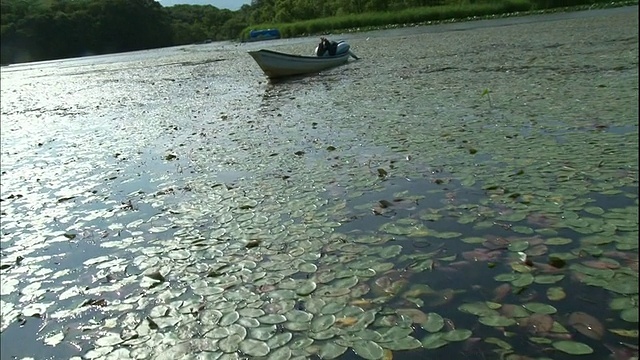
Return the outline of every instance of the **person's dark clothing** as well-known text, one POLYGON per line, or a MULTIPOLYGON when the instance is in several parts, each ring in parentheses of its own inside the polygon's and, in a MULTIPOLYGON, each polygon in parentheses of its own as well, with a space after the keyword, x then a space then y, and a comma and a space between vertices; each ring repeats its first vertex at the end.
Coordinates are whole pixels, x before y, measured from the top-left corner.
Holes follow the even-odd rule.
POLYGON ((333 41, 329 41, 329 40, 323 37, 322 37, 320 42, 318 46, 317 54, 315 55, 320 56, 324 56, 326 52, 328 52, 330 56, 336 55, 338 43, 333 41))

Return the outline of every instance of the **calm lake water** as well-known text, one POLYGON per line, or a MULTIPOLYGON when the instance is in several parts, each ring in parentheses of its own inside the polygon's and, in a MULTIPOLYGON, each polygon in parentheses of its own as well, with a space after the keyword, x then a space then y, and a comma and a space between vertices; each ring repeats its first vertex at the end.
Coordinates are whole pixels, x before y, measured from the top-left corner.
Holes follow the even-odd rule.
POLYGON ((1 69, 1 238, 0 242, 1 358, 82 359, 307 359, 440 359, 638 359, 638 7, 632 7, 337 35, 329 39, 346 39, 361 60, 315 75, 271 84, 245 51, 261 47, 299 54, 311 54, 317 39, 305 38, 246 44, 220 43, 6 66, 1 69))

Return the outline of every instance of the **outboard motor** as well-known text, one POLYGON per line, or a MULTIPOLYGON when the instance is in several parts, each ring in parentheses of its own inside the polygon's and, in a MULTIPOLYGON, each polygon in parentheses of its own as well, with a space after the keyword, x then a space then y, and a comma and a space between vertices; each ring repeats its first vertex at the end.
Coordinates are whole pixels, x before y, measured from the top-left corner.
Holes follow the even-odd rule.
MULTIPOLYGON (((335 56, 340 55, 349 52, 350 46, 349 44, 342 40, 338 42, 337 41, 337 46, 335 55, 332 56, 335 56)), ((318 47, 317 45, 314 51, 314 55, 317 55, 318 51, 318 47)), ((330 56, 328 51, 322 56, 330 56)))

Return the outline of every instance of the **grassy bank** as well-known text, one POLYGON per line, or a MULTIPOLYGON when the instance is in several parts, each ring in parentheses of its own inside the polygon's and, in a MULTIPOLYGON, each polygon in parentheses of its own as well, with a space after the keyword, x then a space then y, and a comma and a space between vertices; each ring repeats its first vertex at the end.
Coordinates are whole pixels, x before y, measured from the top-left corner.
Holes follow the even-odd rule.
POLYGON ((516 16, 563 11, 574 11, 598 8, 637 5, 638 1, 575 0, 565 1, 517 0, 502 0, 489 3, 473 3, 464 2, 454 5, 447 5, 412 8, 389 12, 376 12, 346 15, 308 20, 290 23, 269 23, 254 25, 243 30, 240 38, 245 40, 252 29, 259 29, 278 28, 284 38, 338 32, 351 32, 419 25, 427 25, 436 23, 475 20, 497 17, 516 16), (568 2, 572 6, 557 6, 567 4, 568 2))

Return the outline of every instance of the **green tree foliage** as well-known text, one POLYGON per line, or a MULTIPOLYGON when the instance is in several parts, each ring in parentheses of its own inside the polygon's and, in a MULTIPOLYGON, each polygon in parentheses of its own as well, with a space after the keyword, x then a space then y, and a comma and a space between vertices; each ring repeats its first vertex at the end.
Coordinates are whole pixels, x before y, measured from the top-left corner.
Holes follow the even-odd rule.
POLYGON ((172 30, 167 12, 158 2, 150 0, 2 0, 1 51, 2 63, 7 63, 49 59, 145 49, 171 45, 172 30))
POLYGON ((376 26, 386 22, 408 22, 425 20, 425 16, 434 21, 451 14, 458 16, 473 7, 487 11, 499 6, 510 11, 520 11, 524 9, 539 9, 611 1, 607 0, 252 0, 251 5, 244 5, 237 11, 219 9, 210 5, 181 5, 162 7, 159 2, 152 0, 2 0, 0 4, 1 60, 2 64, 146 49, 160 47, 239 38, 253 27, 260 28, 269 24, 280 24, 284 36, 324 31, 345 26, 376 26), (448 10, 443 12, 429 10, 442 5, 448 10))

